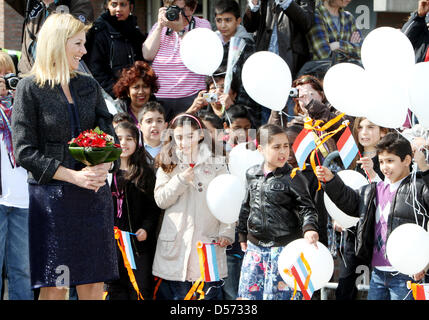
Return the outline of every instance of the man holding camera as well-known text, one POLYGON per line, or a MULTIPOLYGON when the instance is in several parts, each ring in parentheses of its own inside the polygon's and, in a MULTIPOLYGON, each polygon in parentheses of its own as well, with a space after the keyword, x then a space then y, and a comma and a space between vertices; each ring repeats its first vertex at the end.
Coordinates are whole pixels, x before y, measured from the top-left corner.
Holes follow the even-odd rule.
POLYGON ((158 15, 158 21, 153 27, 143 45, 143 55, 145 60, 152 61, 152 67, 157 75, 160 87, 156 95, 157 100, 162 103, 166 113, 166 121, 170 121, 175 115, 188 109, 198 94, 199 91, 205 89, 205 76, 196 74, 192 72, 184 65, 180 55, 180 48, 181 42, 185 34, 195 28, 211 28, 209 21, 193 16, 198 4, 198 0, 164 0, 165 7, 160 7, 158 15))
POLYGON ((19 75, 29 72, 34 62, 35 56, 36 40, 37 34, 49 14, 53 12, 64 12, 69 13, 75 16, 85 23, 88 22, 92 22, 94 18, 93 8, 90 0, 6 0, 7 3, 24 18, 22 41, 22 54, 18 66, 19 75))

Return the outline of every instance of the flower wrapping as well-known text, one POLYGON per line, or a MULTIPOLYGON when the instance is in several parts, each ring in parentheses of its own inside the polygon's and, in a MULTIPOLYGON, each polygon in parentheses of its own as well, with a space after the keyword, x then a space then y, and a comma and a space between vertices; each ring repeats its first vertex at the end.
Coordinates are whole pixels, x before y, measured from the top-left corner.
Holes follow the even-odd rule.
POLYGON ((122 152, 120 145, 114 143, 113 137, 107 134, 97 127, 95 129, 91 129, 80 133, 78 137, 72 139, 69 143, 69 151, 74 159, 81 162, 86 165, 91 166, 113 161, 117 160, 122 152))

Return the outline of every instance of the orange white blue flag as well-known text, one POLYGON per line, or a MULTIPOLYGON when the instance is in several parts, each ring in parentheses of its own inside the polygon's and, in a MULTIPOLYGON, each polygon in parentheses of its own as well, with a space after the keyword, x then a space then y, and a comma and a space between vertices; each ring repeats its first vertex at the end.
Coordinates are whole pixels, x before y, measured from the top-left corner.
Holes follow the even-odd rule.
POLYGON ((407 288, 411 290, 414 298, 414 300, 429 300, 429 284, 424 283, 420 284, 416 283, 412 283, 411 281, 407 281, 407 288))
POLYGON ((129 232, 120 230, 120 234, 121 233, 120 239, 122 246, 125 250, 126 256, 129 262, 132 269, 137 269, 134 257, 133 248, 132 250, 132 245, 129 232))
POLYGON ((298 164, 299 168, 303 169, 307 158, 310 153, 316 148, 316 144, 314 140, 315 134, 312 130, 304 129, 299 133, 293 144, 292 148, 294 152, 296 160, 298 164))
POLYGON ((215 245, 217 244, 208 243, 204 243, 200 242, 199 244, 201 247, 201 252, 204 259, 203 258, 204 270, 204 281, 206 282, 219 281, 220 279, 218 268, 218 266, 215 245))
POLYGON ((349 127, 345 127, 345 129, 343 133, 339 139, 337 143, 337 147, 345 169, 347 169, 350 165, 356 156, 359 151, 356 143, 349 127))
MULTIPOLYGON (((296 292, 296 284, 298 285, 303 295, 304 300, 310 300, 315 290, 313 284, 311 280, 311 269, 309 265, 302 252, 301 252, 296 261, 296 262, 291 265, 289 269, 284 270, 286 274, 290 275, 294 278, 295 288, 296 292)), ((295 291, 294 294, 295 296, 295 291)))

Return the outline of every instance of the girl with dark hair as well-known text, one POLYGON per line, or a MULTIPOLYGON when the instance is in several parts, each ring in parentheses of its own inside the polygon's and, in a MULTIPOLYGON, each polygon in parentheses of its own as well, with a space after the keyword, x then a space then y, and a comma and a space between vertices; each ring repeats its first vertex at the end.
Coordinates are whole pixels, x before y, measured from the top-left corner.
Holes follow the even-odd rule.
POLYGON ((169 128, 169 135, 155 161, 158 167, 155 189, 155 200, 159 207, 165 211, 157 243, 152 273, 161 280, 157 293, 157 299, 164 300, 183 300, 186 296, 195 281, 199 280, 201 275, 197 245, 199 241, 206 243, 215 243, 216 262, 218 270, 219 280, 206 282, 203 289, 206 293, 205 299, 214 299, 219 300, 223 298, 221 286, 224 279, 227 275, 227 269, 225 247, 231 244, 234 238, 234 224, 226 224, 218 220, 209 210, 206 199, 207 188, 210 182, 219 175, 227 173, 225 158, 213 150, 214 145, 211 136, 200 119, 193 115, 184 113, 177 116, 171 121, 169 128))
POLYGON ((100 84, 104 90, 114 98, 113 87, 123 68, 131 66, 136 60, 143 60, 142 51, 142 45, 146 38, 146 35, 142 33, 138 26, 136 16, 132 15, 135 5, 134 0, 105 0, 104 4, 105 12, 98 17, 88 34, 86 47, 88 52, 84 60, 94 77, 100 84))
MULTIPOLYGON (((121 230, 136 234, 130 236, 136 267, 133 271, 139 291, 145 300, 152 299, 153 287, 152 266, 156 240, 155 233, 160 211, 154 200, 153 192, 155 184, 155 174, 146 160, 144 147, 138 147, 139 131, 135 125, 126 121, 118 123, 115 129, 122 149, 120 170, 114 174, 111 189, 115 207, 114 225, 121 230)), ((137 292, 131 282, 121 253, 118 248, 118 262, 120 278, 107 284, 108 298, 112 300, 134 300, 138 299, 137 292)))
POLYGON ((128 112, 133 119, 135 124, 139 127, 139 114, 145 104, 149 101, 156 101, 154 94, 158 91, 159 87, 157 81, 157 77, 154 71, 147 62, 137 61, 130 67, 122 70, 120 77, 113 87, 113 91, 117 99, 118 104, 124 112, 128 112))

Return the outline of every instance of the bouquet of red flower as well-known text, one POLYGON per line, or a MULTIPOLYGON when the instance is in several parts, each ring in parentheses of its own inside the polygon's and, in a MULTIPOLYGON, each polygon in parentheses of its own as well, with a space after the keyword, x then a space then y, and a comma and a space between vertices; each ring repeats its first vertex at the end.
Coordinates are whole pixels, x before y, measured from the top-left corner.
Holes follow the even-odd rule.
POLYGON ((69 143, 69 151, 73 158, 89 166, 114 161, 119 158, 122 151, 119 145, 114 143, 113 137, 105 133, 97 127, 95 129, 91 129, 80 133, 78 137, 72 139, 69 143))

